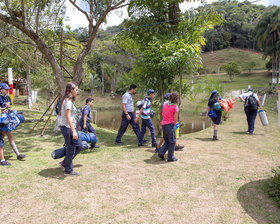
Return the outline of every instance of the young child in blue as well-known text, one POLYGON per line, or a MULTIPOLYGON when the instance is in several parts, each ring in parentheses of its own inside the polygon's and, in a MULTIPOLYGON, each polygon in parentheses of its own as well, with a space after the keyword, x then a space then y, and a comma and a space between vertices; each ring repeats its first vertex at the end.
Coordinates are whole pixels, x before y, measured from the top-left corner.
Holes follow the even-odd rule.
MULTIPOLYGON (((0 98, 0 105, 1 111, 2 113, 6 113, 9 111, 7 110, 12 110, 11 107, 12 103, 10 98, 8 94, 8 92, 10 88, 7 83, 0 83, 0 89, 1 93, 0 98)), ((11 132, 5 132, 4 134, 7 135, 9 142, 12 148, 16 155, 18 160, 21 160, 25 158, 26 156, 27 155, 20 154, 14 141, 14 137, 11 132)), ((3 138, 3 133, 2 132, 2 136, 3 138)))
MULTIPOLYGON (((91 121, 91 108, 93 105, 94 99, 92 98, 87 98, 86 100, 86 104, 83 109, 81 118, 79 122, 79 125, 82 131, 93 133, 95 135, 96 135, 96 131, 90 123, 91 121)), ((99 146, 94 144, 91 144, 91 148, 99 148, 99 146)))
POLYGON ((156 137, 155 132, 155 128, 153 124, 152 120, 150 116, 151 112, 151 98, 152 100, 155 96, 155 92, 152 88, 147 91, 147 95, 144 99, 144 103, 141 109, 140 110, 139 114, 136 119, 136 123, 137 122, 141 114, 142 122, 141 135, 140 140, 140 144, 145 144, 143 143, 144 139, 144 136, 146 132, 146 130, 147 126, 150 130, 151 135, 152 139, 152 147, 157 147, 156 137))

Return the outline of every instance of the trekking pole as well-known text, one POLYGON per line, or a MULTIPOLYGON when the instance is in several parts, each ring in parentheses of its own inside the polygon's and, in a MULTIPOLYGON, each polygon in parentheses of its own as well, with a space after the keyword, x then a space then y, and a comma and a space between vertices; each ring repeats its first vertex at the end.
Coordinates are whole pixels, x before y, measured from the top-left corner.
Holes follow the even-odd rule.
POLYGON ((48 111, 55 101, 55 99, 56 101, 59 96, 57 96, 52 102, 44 113, 38 121, 30 131, 29 133, 31 133, 42 119, 44 116, 48 111))

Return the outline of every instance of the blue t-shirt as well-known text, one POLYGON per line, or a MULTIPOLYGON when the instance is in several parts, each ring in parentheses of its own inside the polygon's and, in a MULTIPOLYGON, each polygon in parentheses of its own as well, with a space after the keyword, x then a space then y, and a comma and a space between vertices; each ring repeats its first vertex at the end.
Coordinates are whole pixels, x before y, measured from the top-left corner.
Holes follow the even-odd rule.
POLYGON ((91 118, 90 106, 87 104, 86 104, 83 109, 81 119, 82 124, 84 121, 84 115, 87 115, 86 122, 89 122, 90 124, 91 118))
POLYGON ((10 105, 11 107, 12 103, 10 98, 7 94, 6 96, 0 95, 0 106, 1 108, 5 108, 7 105, 7 101, 10 105))
POLYGON ((151 108, 151 98, 147 97, 145 97, 143 107, 142 105, 143 110, 141 114, 141 118, 144 119, 148 119, 150 118, 151 108))

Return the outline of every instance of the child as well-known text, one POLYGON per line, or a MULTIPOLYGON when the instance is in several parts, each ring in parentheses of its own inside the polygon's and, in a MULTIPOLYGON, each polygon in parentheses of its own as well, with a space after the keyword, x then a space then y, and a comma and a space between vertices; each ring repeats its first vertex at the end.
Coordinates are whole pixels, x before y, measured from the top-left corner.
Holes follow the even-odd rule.
MULTIPOLYGON (((82 131, 93 133, 95 135, 96 135, 96 131, 90 123, 91 121, 91 114, 90 110, 93 105, 94 100, 93 98, 89 98, 87 99, 86 100, 86 104, 83 109, 81 118, 79 122, 79 125, 82 131)), ((91 146, 91 148, 99 148, 99 146, 92 143, 91 146)))
MULTIPOLYGON (((12 105, 10 97, 8 96, 8 92, 10 88, 9 87, 6 83, 0 83, 0 90, 2 95, 0 95, 0 103, 1 111, 2 113, 6 113, 10 110, 13 110, 9 107, 12 105)), ((5 134, 7 135, 9 142, 14 151, 16 155, 18 160, 21 160, 25 158, 26 156, 27 155, 20 154, 14 141, 14 137, 11 132, 6 132, 5 134)))
POLYGON ((3 166, 9 166, 12 164, 10 163, 5 160, 3 150, 4 144, 2 131, 0 131, 0 164, 3 166))
POLYGON ((155 96, 155 92, 152 88, 147 91, 147 95, 144 99, 144 103, 135 121, 136 122, 137 122, 141 114, 142 122, 142 124, 140 142, 140 146, 144 145, 144 136, 146 132, 146 128, 147 126, 150 130, 151 135, 152 139, 152 147, 157 147, 156 137, 155 132, 155 128, 152 121, 150 114, 151 114, 151 98, 152 100, 155 96))

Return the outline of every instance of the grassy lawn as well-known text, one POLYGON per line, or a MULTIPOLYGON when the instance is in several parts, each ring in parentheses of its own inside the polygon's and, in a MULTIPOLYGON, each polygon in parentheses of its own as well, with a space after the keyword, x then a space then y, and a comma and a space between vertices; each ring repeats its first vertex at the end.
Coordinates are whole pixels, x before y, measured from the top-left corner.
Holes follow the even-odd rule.
MULTIPOLYGON (((220 141, 215 142, 211 140, 213 132, 212 128, 182 136, 177 142, 186 146, 183 152, 174 152, 179 161, 175 163, 169 163, 159 160, 152 147, 138 148, 135 135, 125 134, 123 138, 124 146, 118 146, 113 143, 117 132, 97 127, 100 149, 90 152, 88 150, 81 153, 74 159, 74 170, 80 173, 79 177, 64 177, 62 168, 57 165, 60 160, 53 160, 50 155, 53 150, 61 147, 64 140, 60 133, 56 134, 52 132, 55 121, 54 116, 43 137, 39 135, 44 123, 42 121, 30 135, 29 131, 35 123, 22 123, 14 133, 15 139, 20 152, 28 155, 24 161, 18 161, 5 137, 5 157, 13 165, 9 167, 0 167, 1 171, 0 208, 0 220, 4 223, 90 223, 132 223, 178 224, 176 223, 213 224, 280 224, 280 208, 267 196, 266 189, 271 177, 271 168, 279 166, 280 162, 279 138, 280 130, 277 124, 277 114, 275 110, 276 98, 272 97, 267 100, 264 108, 268 114, 269 126, 262 127, 257 117, 255 134, 251 136, 246 134, 246 120, 242 104, 238 101, 235 108, 231 110, 229 119, 220 125, 218 133, 220 141)), ((246 89, 249 83, 254 88, 266 86, 271 76, 264 73, 253 73, 255 74, 237 76, 232 83, 228 83, 226 75, 213 75, 222 82, 226 90, 246 89)), ((38 104, 34 110, 28 110, 22 105, 15 105, 15 109, 22 110, 27 121, 40 118, 45 109, 38 104)), ((120 95, 116 99, 96 97, 95 106, 110 108, 117 107, 120 102, 120 95)), ((82 93, 77 102, 78 107, 83 105, 86 95, 82 93)), ((184 101, 183 107, 188 107, 188 102, 184 101)), ((152 139, 148 138, 149 146, 152 139)), ((16 99, 19 103, 22 98, 16 99)))

